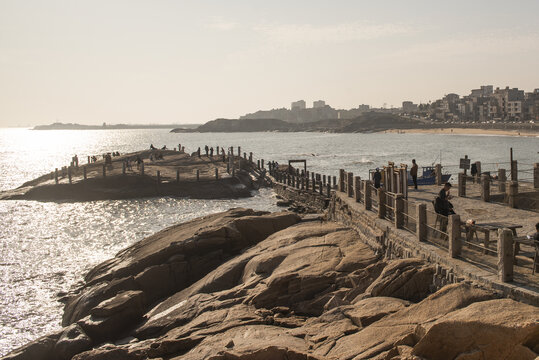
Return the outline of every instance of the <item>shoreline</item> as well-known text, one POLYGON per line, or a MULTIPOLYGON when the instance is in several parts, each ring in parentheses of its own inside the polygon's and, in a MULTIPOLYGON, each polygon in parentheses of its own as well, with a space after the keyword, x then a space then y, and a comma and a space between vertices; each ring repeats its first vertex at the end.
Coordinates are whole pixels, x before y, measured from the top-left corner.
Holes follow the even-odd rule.
POLYGON ((539 136, 539 132, 526 130, 493 129, 471 128, 459 128, 450 127, 446 128, 437 128, 423 129, 419 128, 405 129, 390 129, 379 132, 388 133, 397 133, 402 134, 406 133, 423 134, 435 134, 458 135, 481 135, 504 136, 512 136, 537 137, 539 136))

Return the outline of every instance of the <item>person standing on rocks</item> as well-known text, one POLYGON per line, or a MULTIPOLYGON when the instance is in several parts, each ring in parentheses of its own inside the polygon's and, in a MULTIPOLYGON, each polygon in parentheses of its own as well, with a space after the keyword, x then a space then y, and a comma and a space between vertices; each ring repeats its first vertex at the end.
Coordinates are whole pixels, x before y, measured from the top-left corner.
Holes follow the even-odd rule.
POLYGON ((209 149, 208 145, 205 145, 205 153, 208 158, 209 153, 209 149))
POLYGON ((418 167, 418 166, 415 159, 412 159, 412 166, 410 172, 414 185, 414 189, 418 189, 417 181, 418 167))
POLYGON ((377 169, 376 167, 375 173, 373 175, 374 187, 378 189, 379 187, 380 189, 381 178, 381 174, 378 167, 377 169))

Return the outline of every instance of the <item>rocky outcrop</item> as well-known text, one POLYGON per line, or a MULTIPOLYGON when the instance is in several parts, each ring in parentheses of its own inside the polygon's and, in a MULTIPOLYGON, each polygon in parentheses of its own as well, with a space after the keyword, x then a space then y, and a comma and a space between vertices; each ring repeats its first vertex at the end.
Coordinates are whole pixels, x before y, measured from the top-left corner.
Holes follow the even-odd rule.
POLYGON ((143 360, 148 359, 240 359, 244 360, 281 359, 530 359, 539 351, 539 313, 536 307, 497 297, 494 293, 466 283, 452 284, 432 294, 428 292, 433 276, 432 266, 419 259, 393 260, 379 259, 371 249, 357 240, 357 234, 346 226, 318 221, 298 222, 300 218, 290 213, 265 214, 243 209, 237 209, 213 215, 167 229, 119 253, 117 257, 95 268, 87 277, 87 285, 71 298, 66 307, 66 327, 63 331, 18 352, 17 359, 62 359, 72 355, 74 360, 121 359, 143 360), (48 350, 47 356, 27 357, 36 354, 36 345, 48 350), (184 263, 183 267, 175 267, 174 263, 184 263))

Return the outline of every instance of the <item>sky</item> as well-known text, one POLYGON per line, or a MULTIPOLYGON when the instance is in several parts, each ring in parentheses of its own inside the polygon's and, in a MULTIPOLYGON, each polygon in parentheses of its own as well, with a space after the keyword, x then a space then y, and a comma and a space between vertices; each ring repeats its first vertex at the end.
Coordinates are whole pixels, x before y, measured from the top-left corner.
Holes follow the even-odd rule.
POLYGON ((0 0, 0 127, 27 126, 56 122, 88 124, 115 123, 202 123, 217 118, 236 118, 247 113, 290 106, 290 102, 302 99, 311 107, 314 100, 324 100, 334 108, 348 109, 365 103, 375 107, 399 107, 405 99, 418 103, 440 98, 449 93, 468 95, 471 89, 486 85, 517 87, 529 91, 539 87, 539 1, 455 0, 450 2, 414 0, 296 1, 264 0, 228 1, 106 0, 0 0))

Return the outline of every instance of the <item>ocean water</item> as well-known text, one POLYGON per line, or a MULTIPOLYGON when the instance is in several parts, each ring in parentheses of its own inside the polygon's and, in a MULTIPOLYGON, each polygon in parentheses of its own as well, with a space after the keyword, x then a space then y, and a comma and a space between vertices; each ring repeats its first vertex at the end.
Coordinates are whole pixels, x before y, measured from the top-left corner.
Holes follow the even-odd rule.
MULTIPOLYGON (((58 295, 76 286, 91 267, 113 256, 120 250, 145 237, 170 225, 197 217, 239 206, 277 212, 274 195, 270 189, 263 189, 250 198, 231 200, 196 200, 169 197, 114 201, 102 201, 79 203, 46 203, 31 201, 0 201, 0 356, 40 336, 60 328, 62 305, 57 301, 58 295)), ((530 171, 534 162, 539 162, 539 138, 530 137, 405 134, 247 133, 173 134, 164 129, 136 130, 35 131, 27 129, 0 129, 0 190, 14 188, 38 176, 69 163, 73 155, 77 154, 81 163, 85 163, 88 155, 98 155, 109 151, 130 152, 148 148, 151 144, 173 148, 180 143, 189 151, 208 146, 241 146, 243 152, 253 152, 255 159, 274 160, 284 164, 290 159, 307 159, 308 170, 336 176, 340 167, 365 177, 370 169, 384 165, 389 161, 410 163, 414 157, 421 167, 442 161, 445 171, 457 174, 459 158, 467 154, 473 161, 482 160, 484 170, 496 171, 498 167, 508 168, 509 148, 513 148, 514 156, 519 162, 520 178, 532 178, 530 171)))

